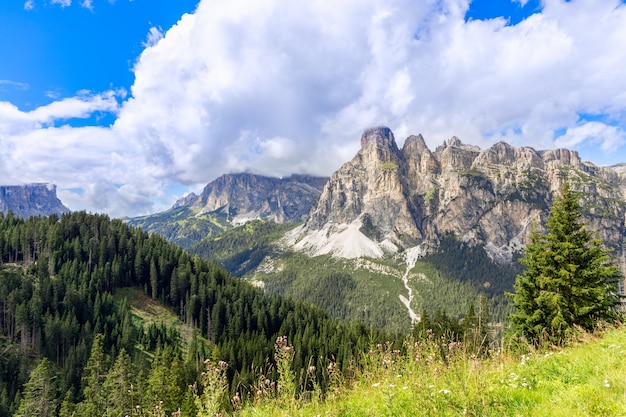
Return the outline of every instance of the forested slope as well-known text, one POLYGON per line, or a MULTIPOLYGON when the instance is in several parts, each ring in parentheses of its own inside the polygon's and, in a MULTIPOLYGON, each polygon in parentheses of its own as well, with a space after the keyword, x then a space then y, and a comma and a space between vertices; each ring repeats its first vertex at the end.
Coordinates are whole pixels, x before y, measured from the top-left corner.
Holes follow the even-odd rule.
MULTIPOLYGON (((22 219, 9 214, 0 218, 0 416, 13 415, 25 406, 24 386, 36 362, 38 371, 55 375, 51 398, 57 410, 76 410, 77 416, 89 414, 92 390, 103 393, 106 380, 127 370, 133 383, 133 402, 151 407, 163 400, 168 412, 181 405, 189 394, 187 387, 198 379, 204 358, 229 362, 228 374, 232 389, 245 392, 251 388, 258 373, 272 363, 274 342, 278 336, 286 335, 295 348, 294 371, 298 373, 311 364, 321 371, 331 358, 345 369, 351 359, 372 342, 386 337, 360 325, 335 322, 319 309, 274 295, 266 297, 261 290, 232 277, 222 269, 186 252, 156 235, 151 235, 105 216, 78 212, 57 217, 22 219), (128 301, 114 297, 117 288, 138 287, 152 298, 172 307, 185 324, 198 327, 198 334, 210 342, 206 345, 194 339, 185 353, 181 352, 180 334, 156 323, 145 329, 134 325, 128 301), (94 355, 103 358, 94 371, 94 355), (89 379, 94 372, 102 377, 89 379)), ((318 371, 316 377, 323 384, 323 374, 318 371)), ((109 407, 104 403, 94 406, 109 407)))

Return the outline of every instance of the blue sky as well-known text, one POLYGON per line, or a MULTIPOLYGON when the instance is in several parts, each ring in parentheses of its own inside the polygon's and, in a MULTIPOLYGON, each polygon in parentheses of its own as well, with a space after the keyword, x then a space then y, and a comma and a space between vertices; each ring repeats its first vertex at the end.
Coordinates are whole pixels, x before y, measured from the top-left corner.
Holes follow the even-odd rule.
POLYGON ((23 110, 31 110, 42 105, 48 104, 58 98, 72 96, 82 90, 97 92, 105 91, 111 88, 130 88, 134 79, 132 70, 136 59, 145 47, 151 28, 168 29, 178 21, 183 14, 194 12, 198 0, 119 0, 115 1, 95 0, 86 4, 75 1, 66 6, 46 0, 34 0, 30 3, 16 0, 0 2, 0 55, 4 64, 0 66, 0 80, 10 81, 16 84, 0 86, 0 100, 11 102, 23 110))
POLYGON ((86 209, 118 216, 143 214, 167 208, 186 192, 197 191, 221 173, 243 171, 279 176, 297 173, 328 175, 358 151, 360 133, 369 126, 383 124, 392 128, 400 145, 407 135, 422 133, 431 149, 453 135, 484 148, 500 140, 541 149, 563 147, 578 150, 582 158, 603 166, 626 161, 626 6, 623 0, 384 0, 320 0, 303 4, 287 0, 132 0, 14 0, 0 2, 0 183, 56 182, 62 200, 73 209, 86 209))

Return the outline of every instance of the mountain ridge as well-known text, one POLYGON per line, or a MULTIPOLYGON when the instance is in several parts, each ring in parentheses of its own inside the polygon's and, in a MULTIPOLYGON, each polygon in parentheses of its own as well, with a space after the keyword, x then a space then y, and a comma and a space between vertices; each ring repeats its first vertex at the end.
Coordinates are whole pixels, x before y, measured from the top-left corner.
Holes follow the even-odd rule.
POLYGON ((285 238, 287 245, 313 255, 330 254, 340 257, 357 258, 362 256, 379 257, 418 245, 434 248, 442 235, 451 233, 470 243, 484 246, 495 260, 508 261, 526 244, 532 225, 541 225, 545 219, 554 194, 566 178, 581 195, 589 224, 609 246, 617 250, 623 264, 626 209, 626 180, 620 166, 605 168, 582 162, 577 152, 565 149, 537 150, 530 147, 515 147, 501 141, 486 149, 464 144, 455 136, 431 152, 421 135, 408 137, 402 149, 398 148, 391 130, 385 126, 366 130, 361 139, 362 146, 353 159, 340 167, 331 177, 305 223, 285 238))
POLYGON ((284 178, 270 177, 248 173, 225 174, 208 183, 200 194, 191 193, 180 199, 169 209, 163 212, 127 219, 128 223, 148 231, 157 233, 188 250, 204 238, 215 236, 238 225, 254 220, 268 220, 279 224, 300 222, 305 219, 313 203, 318 197, 328 178, 294 174, 284 178))

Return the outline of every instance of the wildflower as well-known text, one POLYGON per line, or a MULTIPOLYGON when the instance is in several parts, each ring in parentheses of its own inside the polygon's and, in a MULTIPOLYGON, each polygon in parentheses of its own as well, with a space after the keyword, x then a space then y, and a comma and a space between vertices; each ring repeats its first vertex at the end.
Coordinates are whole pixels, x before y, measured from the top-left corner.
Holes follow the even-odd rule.
POLYGON ((332 374, 336 369, 336 365, 337 366, 335 362, 330 362, 327 367, 327 370, 328 374, 332 374))
POLYGON ((373 387, 377 387, 381 384, 379 383, 375 383, 371 386, 373 387))
POLYGON ((447 389, 443 389, 439 391, 439 393, 446 394, 446 395, 451 393, 451 391, 447 389))
POLYGON ((604 382, 604 387, 609 388, 610 388, 610 386, 609 381, 605 379, 604 382))

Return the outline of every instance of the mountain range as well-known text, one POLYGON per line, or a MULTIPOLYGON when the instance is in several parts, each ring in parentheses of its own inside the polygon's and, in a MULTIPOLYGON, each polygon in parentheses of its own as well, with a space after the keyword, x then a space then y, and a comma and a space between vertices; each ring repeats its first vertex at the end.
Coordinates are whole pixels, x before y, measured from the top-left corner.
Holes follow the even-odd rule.
POLYGON ((426 251, 436 247, 442 236, 451 234, 466 242, 484 247, 495 261, 510 262, 526 243, 531 230, 543 224, 553 197, 567 178, 572 183, 572 187, 579 192, 589 225, 623 261, 626 211, 626 181, 623 166, 605 168, 581 161, 576 152, 564 149, 538 151, 529 147, 516 147, 500 142, 485 150, 461 142, 457 137, 453 137, 431 152, 421 135, 407 137, 402 150, 398 148, 391 130, 383 127, 367 130, 362 136, 361 149, 351 161, 346 163, 332 175, 304 225, 292 233, 291 245, 312 254, 330 253, 343 257, 379 257, 417 246, 426 251))
MULTIPOLYGON (((407 137, 400 149, 390 128, 378 127, 364 131, 359 152, 328 178, 297 175, 285 178, 273 178, 248 173, 226 174, 209 183, 199 195, 191 194, 179 200, 166 212, 126 220, 130 224, 158 234, 194 253, 219 263, 232 273, 272 292, 311 302, 327 309, 334 318, 362 320, 378 326, 401 330, 425 315, 442 310, 454 316, 462 315, 482 297, 487 297, 496 320, 508 315, 508 303, 502 294, 510 290, 520 267, 516 262, 533 229, 543 227, 553 198, 566 179, 580 196, 586 222, 614 253, 622 269, 626 271, 626 164, 603 168, 581 160, 577 152, 565 149, 541 150, 499 142, 486 149, 464 143, 454 136, 432 151, 420 134, 407 137)), ((54 193, 54 187, 39 184, 26 191, 2 191, 19 202, 31 195, 32 206, 46 207, 53 212, 64 208, 54 193), (42 204, 44 194, 49 202, 42 204)))
POLYGON ((368 129, 361 138, 361 148, 354 158, 338 169, 330 179, 295 175, 284 180, 245 173, 224 175, 207 185, 201 195, 191 194, 180 200, 167 212, 130 220, 131 224, 140 225, 149 230, 160 232, 159 224, 173 224, 167 218, 160 223, 155 220, 167 214, 171 217, 183 211, 196 218, 209 213, 221 219, 221 230, 255 219, 266 219, 277 223, 304 222, 284 240, 292 247, 312 255, 328 254, 346 258, 372 257, 377 258, 417 246, 423 251, 434 250, 444 235, 454 235, 466 242, 484 247, 494 261, 508 262, 523 248, 533 227, 541 227, 553 197, 566 178, 580 194, 588 223, 623 262, 626 209, 626 165, 599 167, 581 160, 577 152, 564 149, 538 151, 529 147, 516 147, 500 142, 485 150, 462 142, 454 136, 431 152, 421 135, 408 137, 400 150, 391 130, 385 127, 368 129))
POLYGON ((539 150, 499 142, 487 149, 465 144, 454 136, 432 151, 421 135, 408 136, 400 149, 390 128, 376 127, 365 131, 361 138, 361 150, 328 178, 296 177, 282 180, 247 174, 224 175, 208 185, 200 196, 191 195, 181 200, 169 211, 140 219, 149 231, 151 219, 165 219, 164 224, 174 224, 167 217, 185 211, 191 219, 211 215, 213 224, 219 223, 223 230, 186 242, 189 251, 216 261, 234 273, 270 291, 314 303, 326 309, 336 318, 362 320, 378 326, 401 330, 407 328, 424 314, 435 314, 439 309, 455 316, 462 315, 482 297, 487 297, 496 320, 503 319, 508 313, 508 303, 502 294, 510 290, 520 268, 516 261, 532 230, 544 224, 554 196, 566 179, 580 195, 585 218, 592 230, 612 248, 623 270, 625 265, 626 169, 624 165, 603 168, 581 160, 577 152, 565 149, 539 150))

